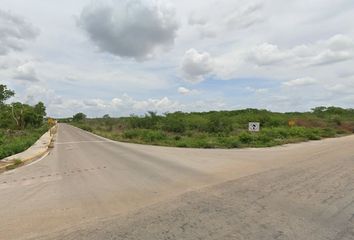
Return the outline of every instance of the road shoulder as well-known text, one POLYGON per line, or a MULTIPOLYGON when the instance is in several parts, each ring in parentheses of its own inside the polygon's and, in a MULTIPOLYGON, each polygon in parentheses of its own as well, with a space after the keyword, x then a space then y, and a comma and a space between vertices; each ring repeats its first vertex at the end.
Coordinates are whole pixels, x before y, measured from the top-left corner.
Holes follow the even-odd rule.
POLYGON ((45 133, 30 147, 26 150, 22 152, 16 154, 5 158, 1 160, 0 161, 0 173, 4 172, 5 171, 10 170, 19 166, 26 165, 34 161, 39 159, 45 155, 49 150, 51 146, 51 144, 54 140, 57 130, 57 125, 53 126, 50 130, 45 133))

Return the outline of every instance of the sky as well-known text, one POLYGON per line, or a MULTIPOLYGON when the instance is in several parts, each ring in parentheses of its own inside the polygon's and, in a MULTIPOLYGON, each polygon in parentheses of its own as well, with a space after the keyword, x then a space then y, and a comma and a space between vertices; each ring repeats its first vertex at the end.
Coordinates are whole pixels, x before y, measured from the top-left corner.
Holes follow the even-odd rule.
POLYGON ((48 115, 54 117, 67 117, 81 111, 91 117, 99 117, 105 114, 113 116, 125 116, 153 111, 157 112, 227 110, 247 108, 259 108, 282 112, 291 111, 307 111, 316 106, 338 106, 348 108, 354 108, 354 0, 296 0, 292 1, 276 0, 192 0, 166 1, 148 0, 108 0, 94 1, 88 0, 62 1, 46 0, 0 0, 0 83, 16 91, 16 96, 10 101, 20 101, 32 104, 42 101, 47 107, 48 115))

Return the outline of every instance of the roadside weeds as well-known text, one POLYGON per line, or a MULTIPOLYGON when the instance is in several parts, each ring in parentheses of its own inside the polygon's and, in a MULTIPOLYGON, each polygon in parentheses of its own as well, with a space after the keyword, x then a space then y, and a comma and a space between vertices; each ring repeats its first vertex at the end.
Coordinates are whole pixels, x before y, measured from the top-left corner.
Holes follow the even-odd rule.
MULTIPOLYGON (((3 162, 5 161, 0 161, 0 173, 18 168, 19 167, 30 163, 40 158, 46 154, 50 149, 54 148, 54 141, 55 141, 54 137, 57 132, 58 125, 54 125, 49 131, 50 137, 50 139, 48 143, 44 148, 42 151, 37 152, 34 154, 30 156, 23 158, 19 158, 13 159, 9 161, 3 162)), ((27 150, 23 152, 23 153, 27 151, 27 150)), ((12 156, 8 157, 11 158, 11 157, 12 156)))

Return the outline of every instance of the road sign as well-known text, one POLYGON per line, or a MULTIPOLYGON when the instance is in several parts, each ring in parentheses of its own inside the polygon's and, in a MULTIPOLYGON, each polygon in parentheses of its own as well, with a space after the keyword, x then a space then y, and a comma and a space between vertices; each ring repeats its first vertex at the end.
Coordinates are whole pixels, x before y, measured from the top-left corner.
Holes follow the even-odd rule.
POLYGON ((259 132, 260 130, 260 123, 258 122, 249 122, 249 131, 252 132, 259 132))
POLYGON ((289 128, 290 127, 294 127, 296 125, 296 121, 294 120, 289 120, 288 123, 289 128))

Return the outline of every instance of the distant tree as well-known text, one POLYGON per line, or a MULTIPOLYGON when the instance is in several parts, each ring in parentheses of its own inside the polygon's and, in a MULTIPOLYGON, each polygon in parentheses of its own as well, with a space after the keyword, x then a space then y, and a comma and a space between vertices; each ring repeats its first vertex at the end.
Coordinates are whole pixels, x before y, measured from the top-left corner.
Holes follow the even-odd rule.
POLYGON ((34 107, 34 109, 36 113, 37 114, 43 117, 46 116, 46 108, 44 104, 42 103, 44 102, 38 102, 34 107))
POLYGON ((111 118, 109 114, 105 114, 105 116, 104 114, 102 118, 107 119, 111 118))
POLYGON ((75 122, 81 121, 85 119, 86 119, 86 115, 85 114, 80 112, 81 113, 76 113, 73 117, 73 121, 77 121, 75 122))
POLYGON ((312 109, 311 109, 314 114, 316 115, 320 115, 326 111, 327 109, 327 107, 323 106, 319 106, 321 107, 316 107, 312 109))
POLYGON ((7 89, 7 86, 2 84, 0 84, 0 105, 3 105, 5 101, 15 95, 15 92, 11 90, 7 89))
POLYGON ((2 128, 19 129, 23 129, 27 127, 39 127, 43 124, 43 120, 46 114, 45 110, 46 110, 45 106, 41 101, 34 106, 33 106, 19 102, 15 102, 10 104, 7 104, 4 102, 16 94, 14 91, 7 89, 7 86, 0 84, 0 127, 2 128))

